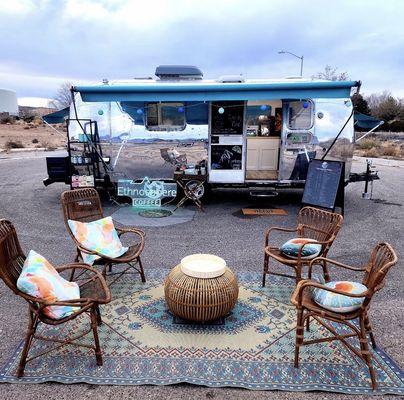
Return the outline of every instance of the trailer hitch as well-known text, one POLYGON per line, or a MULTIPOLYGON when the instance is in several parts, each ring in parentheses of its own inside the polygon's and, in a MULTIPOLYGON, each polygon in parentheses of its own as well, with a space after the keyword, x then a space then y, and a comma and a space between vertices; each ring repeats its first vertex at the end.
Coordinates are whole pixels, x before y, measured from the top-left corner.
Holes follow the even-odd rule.
POLYGON ((378 171, 375 170, 375 166, 372 165, 372 161, 367 159, 366 162, 366 171, 362 173, 351 173, 350 176, 349 182, 365 182, 364 192, 362 192, 362 199, 371 199, 373 191, 373 180, 380 180, 380 177, 378 175, 378 171), (369 183, 371 187, 370 189, 370 193, 368 193, 369 183))

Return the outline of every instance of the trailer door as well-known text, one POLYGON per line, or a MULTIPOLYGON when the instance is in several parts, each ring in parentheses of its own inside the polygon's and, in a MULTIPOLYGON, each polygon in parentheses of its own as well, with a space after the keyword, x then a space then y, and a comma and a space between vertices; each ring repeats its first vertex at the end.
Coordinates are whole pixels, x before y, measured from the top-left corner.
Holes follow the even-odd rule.
POLYGON ((209 163, 208 167, 209 175, 209 181, 212 183, 244 183, 245 171, 245 101, 219 101, 210 103, 209 128, 209 163))

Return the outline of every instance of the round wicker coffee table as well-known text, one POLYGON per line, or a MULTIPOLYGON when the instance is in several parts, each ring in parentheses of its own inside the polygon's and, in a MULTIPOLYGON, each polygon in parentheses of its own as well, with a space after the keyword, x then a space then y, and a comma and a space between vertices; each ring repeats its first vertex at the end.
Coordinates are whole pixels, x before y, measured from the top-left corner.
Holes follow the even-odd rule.
POLYGON ((198 322, 205 322, 215 320, 225 316, 232 310, 237 301, 239 289, 237 279, 233 272, 228 268, 223 260, 215 256, 202 254, 189 256, 183 259, 180 264, 173 268, 167 277, 165 283, 165 298, 169 309, 174 315, 183 319, 198 322), (210 268, 216 260, 221 260, 223 265, 216 265, 216 267, 210 268), (202 262, 194 264, 195 259, 202 255, 202 262), (187 259, 192 261, 187 265, 187 259))

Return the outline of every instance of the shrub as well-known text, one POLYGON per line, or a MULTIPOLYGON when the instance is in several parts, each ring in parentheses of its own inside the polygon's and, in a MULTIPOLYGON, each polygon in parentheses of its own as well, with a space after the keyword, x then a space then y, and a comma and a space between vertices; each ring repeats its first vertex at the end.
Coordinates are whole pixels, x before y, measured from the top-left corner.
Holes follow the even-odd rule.
POLYGON ((398 147, 396 145, 392 144, 388 144, 384 146, 383 146, 381 150, 381 152, 383 156, 387 156, 396 157, 400 155, 400 151, 398 147))
POLYGON ((39 126, 43 124, 42 120, 39 116, 35 116, 33 120, 32 119, 32 123, 36 126, 39 126))
POLYGON ((380 143, 377 139, 371 138, 365 138, 357 143, 357 147, 360 149, 365 150, 369 150, 373 148, 377 148, 380 147, 380 143))
POLYGON ((378 149, 374 147, 364 151, 363 155, 364 157, 368 157, 375 158, 380 157, 380 154, 378 149))
POLYGON ((0 123, 3 124, 14 124, 16 119, 14 118, 16 117, 10 116, 6 116, 8 115, 4 116, 4 115, 0 117, 0 123))
POLYGON ((38 139, 34 138, 32 141, 33 144, 35 144, 39 143, 38 139))
POLYGON ((45 148, 46 151, 52 151, 57 149, 57 147, 56 147, 48 142, 49 141, 44 141, 42 142, 41 143, 42 147, 45 148))
POLYGON ((25 147, 22 143, 21 141, 10 141, 10 140, 6 142, 5 145, 6 150, 14 149, 19 148, 23 148, 25 147))
POLYGON ((23 121, 27 123, 31 123, 34 120, 35 116, 33 115, 27 115, 22 117, 23 121))

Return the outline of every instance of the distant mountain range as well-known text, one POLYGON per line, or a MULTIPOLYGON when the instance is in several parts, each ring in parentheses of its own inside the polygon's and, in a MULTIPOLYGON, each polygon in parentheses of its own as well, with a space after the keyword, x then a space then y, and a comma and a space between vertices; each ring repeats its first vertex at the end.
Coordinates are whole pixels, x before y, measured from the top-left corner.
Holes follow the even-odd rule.
POLYGON ((54 100, 49 98, 35 97, 21 97, 16 101, 18 101, 18 105, 24 107, 41 108, 56 109, 55 105, 54 104, 54 100))

